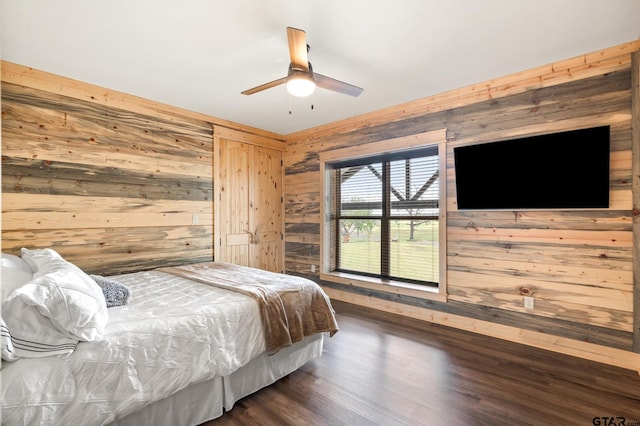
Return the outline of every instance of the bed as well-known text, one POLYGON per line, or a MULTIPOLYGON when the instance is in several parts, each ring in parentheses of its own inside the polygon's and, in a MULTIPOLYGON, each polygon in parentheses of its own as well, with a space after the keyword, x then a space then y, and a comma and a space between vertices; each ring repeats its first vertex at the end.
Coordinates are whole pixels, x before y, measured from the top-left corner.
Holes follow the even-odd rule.
MULTIPOLYGON (((23 257, 34 272, 30 279, 28 268, 21 265, 26 275, 17 274, 16 265, 21 261, 3 255, 2 319, 3 323, 3 357, 2 370, 2 424, 25 424, 140 425, 147 424, 196 425, 223 415, 240 399, 274 382, 321 355, 324 337, 338 331, 329 299, 319 286, 306 279, 218 262, 210 262, 124 274, 105 278, 126 290, 127 302, 108 308, 109 298, 94 276, 87 275, 48 248, 46 254, 82 278, 82 286, 76 283, 66 287, 65 273, 53 272, 57 292, 81 293, 82 306, 92 305, 87 300, 101 296, 104 307, 95 302, 93 319, 84 314, 81 328, 78 321, 68 326, 69 318, 42 307, 58 296, 48 294, 48 299, 34 302, 41 294, 29 288, 42 286, 42 276, 53 275, 45 261, 33 262, 33 254, 43 251, 23 249, 23 257), (53 334, 66 325, 55 344, 24 345, 20 328, 36 320, 12 317, 36 307, 37 327, 53 334), (16 307, 16 297, 23 304, 16 307), (50 348, 59 353, 47 353, 50 348)), ((73 310, 74 301, 65 300, 65 311, 73 310)))

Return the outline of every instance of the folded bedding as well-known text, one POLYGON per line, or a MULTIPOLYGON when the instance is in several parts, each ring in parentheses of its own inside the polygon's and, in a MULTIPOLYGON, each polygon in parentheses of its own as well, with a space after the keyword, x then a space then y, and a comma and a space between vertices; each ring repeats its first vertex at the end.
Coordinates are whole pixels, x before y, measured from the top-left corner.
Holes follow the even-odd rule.
POLYGON ((90 276, 101 288, 108 308, 125 305, 129 303, 131 298, 130 289, 123 284, 113 279, 99 275, 92 274, 90 276))
POLYGON ((269 353, 275 353, 280 349, 302 340, 306 336, 322 332, 329 332, 331 336, 338 331, 338 326, 328 297, 318 285, 304 278, 280 274, 223 262, 206 262, 189 265, 163 268, 159 270, 200 282, 244 294, 251 297, 258 302, 269 353))

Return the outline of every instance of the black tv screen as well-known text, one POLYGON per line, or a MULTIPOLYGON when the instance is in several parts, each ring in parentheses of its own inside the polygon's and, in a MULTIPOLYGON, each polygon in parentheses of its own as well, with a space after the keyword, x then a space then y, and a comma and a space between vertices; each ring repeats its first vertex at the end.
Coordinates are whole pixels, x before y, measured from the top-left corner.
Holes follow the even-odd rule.
POLYGON ((454 153, 457 204, 459 209, 548 209, 605 208, 609 207, 610 131, 609 126, 591 128, 503 141, 456 147, 454 153))

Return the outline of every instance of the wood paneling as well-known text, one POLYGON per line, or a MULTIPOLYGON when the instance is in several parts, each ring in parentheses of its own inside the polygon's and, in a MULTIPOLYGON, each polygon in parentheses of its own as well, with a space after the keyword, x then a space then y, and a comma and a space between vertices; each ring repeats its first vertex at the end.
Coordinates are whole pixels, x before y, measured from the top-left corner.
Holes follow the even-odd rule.
POLYGON ((493 324, 529 330, 538 330, 552 340, 557 337, 587 341, 631 352, 638 308, 634 308, 634 275, 638 258, 634 251, 633 210, 632 140, 637 144, 638 124, 633 124, 632 99, 637 99, 638 86, 632 81, 631 54, 640 48, 640 41, 623 45, 423 99, 366 115, 289 135, 286 162, 286 271, 319 280, 319 276, 310 272, 310 266, 319 263, 318 247, 320 186, 319 155, 325 151, 360 146, 443 128, 447 128, 447 277, 448 301, 423 303, 415 299, 337 284, 323 283, 341 298, 352 293, 361 302, 375 300, 393 300, 395 311, 405 310, 416 316, 426 305, 431 313, 453 313, 473 324, 482 319, 476 331, 489 334, 493 324), (565 211, 457 211, 453 147, 600 125, 611 125, 611 193, 609 209, 565 211), (523 298, 526 294, 535 297, 535 309, 524 309, 523 298))
MULTIPOLYGON (((640 253, 640 146, 640 50, 632 54, 631 76, 632 84, 632 107, 631 105, 632 117, 632 159, 633 219, 633 249, 635 253, 640 253)), ((633 266, 634 289, 633 306, 634 317, 633 328, 633 351, 640 354, 640 263, 637 254, 633 266)))
POLYGON ((283 146, 282 137, 241 125, 187 111, 9 63, 2 62, 2 252, 18 253, 21 247, 37 248, 51 247, 88 272, 111 274, 163 266, 213 260, 214 256, 213 136, 212 131, 214 123, 223 132, 250 137, 275 146, 283 146))

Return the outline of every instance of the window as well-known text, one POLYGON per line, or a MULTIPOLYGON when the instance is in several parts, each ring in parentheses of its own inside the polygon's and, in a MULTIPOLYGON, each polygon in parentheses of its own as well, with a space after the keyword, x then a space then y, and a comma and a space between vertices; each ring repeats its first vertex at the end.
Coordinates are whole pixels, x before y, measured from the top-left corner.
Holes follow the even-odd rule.
POLYGON ((371 145, 364 150, 336 150, 321 156, 325 192, 321 278, 336 281, 376 288, 380 286, 409 289, 440 294, 442 280, 441 273, 445 258, 441 224, 444 195, 439 171, 444 162, 439 152, 445 144, 434 143, 432 131, 429 138, 430 144, 420 144, 422 137, 415 141, 415 146, 397 151, 387 151, 394 145, 392 141, 371 145), (377 152, 378 148, 388 150, 377 152))

